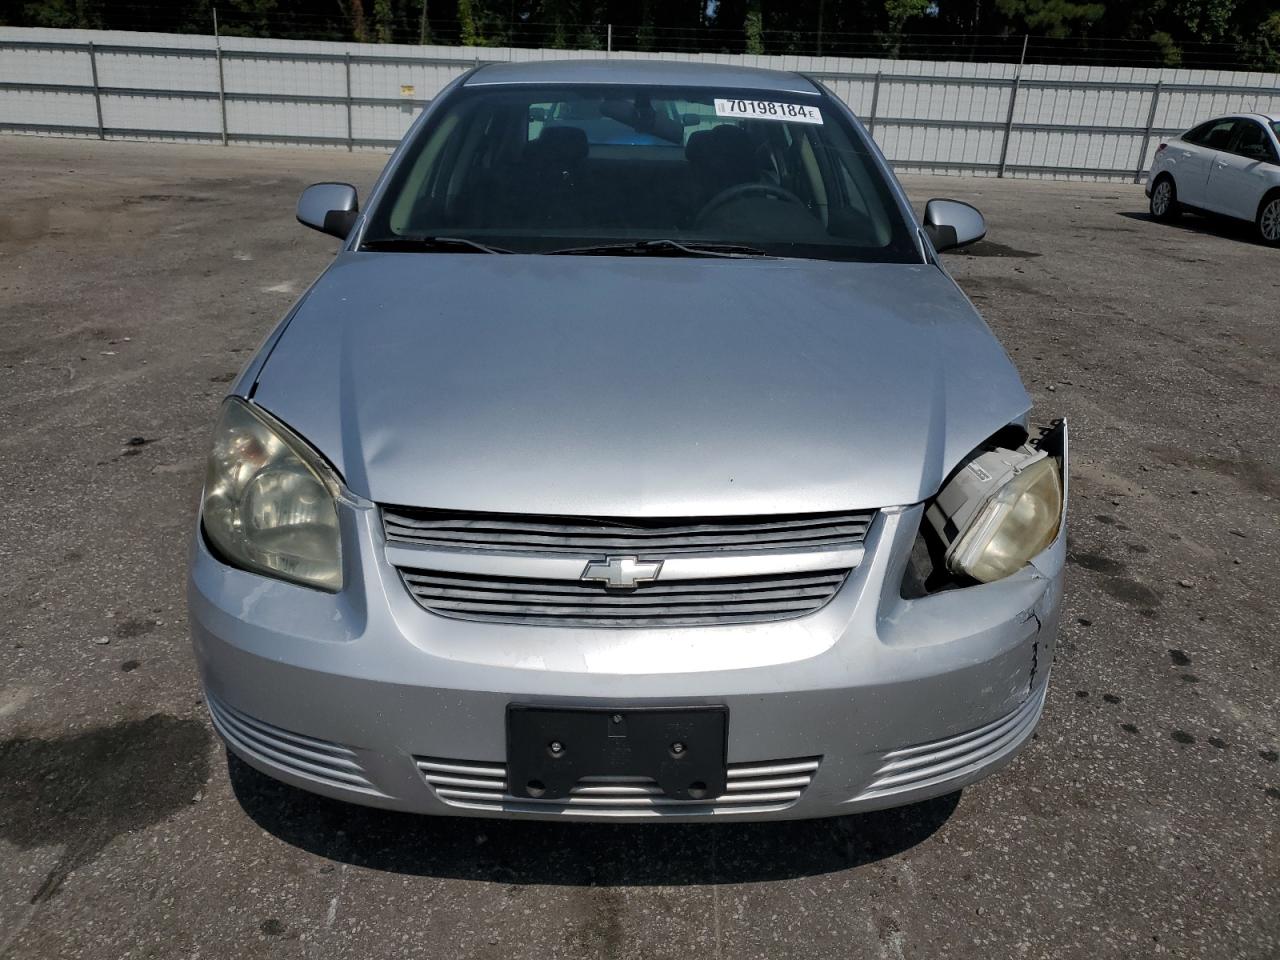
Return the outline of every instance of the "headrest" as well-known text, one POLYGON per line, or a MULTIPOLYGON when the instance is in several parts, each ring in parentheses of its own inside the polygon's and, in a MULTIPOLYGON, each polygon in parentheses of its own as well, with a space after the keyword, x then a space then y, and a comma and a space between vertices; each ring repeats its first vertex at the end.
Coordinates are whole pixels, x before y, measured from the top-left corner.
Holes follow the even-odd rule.
POLYGON ((709 130, 697 132, 690 136, 686 145, 685 152, 688 160, 698 165, 719 166, 738 164, 745 159, 749 162, 754 158, 754 148, 749 136, 741 127, 731 124, 721 124, 709 130))
POLYGON ((537 138, 526 145, 524 153, 525 158, 535 163, 564 165, 573 164, 586 158, 589 152, 588 141, 585 131, 580 128, 571 126, 544 127, 537 138))

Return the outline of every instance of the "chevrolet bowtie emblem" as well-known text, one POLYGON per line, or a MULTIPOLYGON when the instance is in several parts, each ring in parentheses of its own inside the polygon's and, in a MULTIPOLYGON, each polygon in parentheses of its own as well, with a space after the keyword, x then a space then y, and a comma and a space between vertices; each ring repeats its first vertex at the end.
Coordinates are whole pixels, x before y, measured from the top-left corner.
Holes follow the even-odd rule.
POLYGON ((589 562, 581 576, 581 580, 602 582, 608 589, 625 589, 637 587, 638 583, 652 581, 657 578, 662 566, 662 562, 640 562, 636 556, 611 556, 604 560, 600 560, 589 562))

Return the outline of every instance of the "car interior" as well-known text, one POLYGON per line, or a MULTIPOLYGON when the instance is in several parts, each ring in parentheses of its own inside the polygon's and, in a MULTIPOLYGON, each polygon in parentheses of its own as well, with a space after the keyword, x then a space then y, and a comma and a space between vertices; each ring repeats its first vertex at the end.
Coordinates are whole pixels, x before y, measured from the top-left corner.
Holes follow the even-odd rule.
POLYGON ((500 98, 451 115, 424 145, 392 210, 390 227, 405 236, 471 231, 627 236, 731 237, 748 244, 753 236, 784 242, 882 247, 891 239, 884 202, 875 190, 866 163, 844 136, 816 125, 718 117, 707 103, 652 101, 640 96, 632 102, 582 98, 536 104, 500 98))

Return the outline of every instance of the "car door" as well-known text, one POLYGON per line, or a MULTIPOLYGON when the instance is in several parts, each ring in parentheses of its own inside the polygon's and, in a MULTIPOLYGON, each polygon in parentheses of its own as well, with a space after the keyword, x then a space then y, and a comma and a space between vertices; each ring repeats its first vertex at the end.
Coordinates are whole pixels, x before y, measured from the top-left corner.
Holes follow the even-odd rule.
POLYGON ((1205 207, 1207 203, 1207 184, 1210 177, 1211 165, 1216 155, 1227 148, 1231 142, 1237 122, 1236 118, 1223 118, 1200 125, 1169 146, 1171 155, 1168 169, 1174 178, 1178 199, 1181 203, 1197 207, 1205 207))
POLYGON ((1214 211, 1247 220, 1253 220, 1263 195, 1275 184, 1280 173, 1280 161, 1271 142, 1271 137, 1260 122, 1249 119, 1240 119, 1237 123, 1233 139, 1228 150, 1217 154, 1211 162, 1205 206, 1214 211))

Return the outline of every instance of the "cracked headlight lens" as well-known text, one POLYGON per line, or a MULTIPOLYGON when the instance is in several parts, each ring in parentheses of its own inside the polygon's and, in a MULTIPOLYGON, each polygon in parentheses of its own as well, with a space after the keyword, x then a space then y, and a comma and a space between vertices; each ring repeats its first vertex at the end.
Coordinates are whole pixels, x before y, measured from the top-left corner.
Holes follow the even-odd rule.
POLYGON ((1063 488, 1057 460, 1043 455, 1039 459, 1020 468, 978 509, 948 551, 947 565, 953 572, 966 574, 987 583, 1013 574, 1052 543, 1058 532, 1063 506, 1063 488))
POLYGON ((335 499, 341 490, 337 476, 302 440, 269 415, 233 397, 224 406, 217 428, 208 464, 202 508, 203 527, 209 541, 225 561, 248 570, 331 592, 342 588, 341 547, 335 499))

